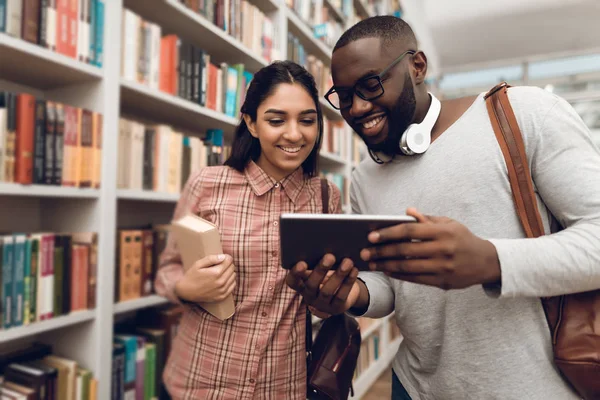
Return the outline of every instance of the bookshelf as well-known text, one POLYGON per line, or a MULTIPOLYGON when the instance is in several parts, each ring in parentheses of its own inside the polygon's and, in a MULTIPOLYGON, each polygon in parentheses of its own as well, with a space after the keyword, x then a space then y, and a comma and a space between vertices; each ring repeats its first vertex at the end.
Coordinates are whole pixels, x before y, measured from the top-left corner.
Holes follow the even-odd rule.
MULTIPOLYGON (((104 21, 101 66, 83 62, 54 50, 0 32, 0 91, 26 92, 48 102, 56 102, 87 109, 102 115, 100 166, 101 175, 99 188, 87 188, 53 185, 0 182, 0 216, 4 232, 95 232, 97 236, 97 264, 94 308, 75 311, 46 320, 0 330, 0 350, 21 343, 45 342, 51 344, 55 351, 78 362, 83 367, 89 369, 98 382, 97 399, 109 399, 111 390, 113 332, 114 323, 126 315, 167 303, 165 299, 152 295, 115 303, 117 235, 120 230, 139 225, 168 223, 180 194, 136 188, 120 187, 118 166, 120 119, 129 118, 149 124, 166 124, 187 135, 201 137, 210 129, 222 129, 224 144, 230 143, 238 119, 221 111, 123 76, 123 10, 127 9, 162 28, 162 36, 173 34, 210 54, 211 63, 243 64, 245 70, 254 73, 269 62, 255 44, 235 38, 199 13, 191 10, 182 2, 174 0, 104 0, 104 21)), ((284 0, 249 0, 271 23, 272 59, 288 59, 288 31, 296 37, 306 53, 313 55, 327 67, 331 61, 331 48, 313 34, 313 28, 284 0)), ((389 318, 378 322, 363 332, 364 338, 380 335, 380 354, 385 355, 372 362, 357 378, 354 385, 356 400, 360 398, 389 363, 399 342, 389 340, 389 318)), ((348 187, 352 170, 357 163, 356 139, 339 141, 335 151, 322 151, 320 159, 321 170, 343 177, 343 211, 350 214, 348 187)), ((315 1, 317 8, 327 7, 331 19, 346 28, 356 22, 352 15, 347 15, 337 8, 331 0, 315 1)), ((324 117, 333 124, 342 120, 340 113, 321 98, 324 117)), ((355 14, 365 18, 371 12, 364 2, 350 1, 355 14)))

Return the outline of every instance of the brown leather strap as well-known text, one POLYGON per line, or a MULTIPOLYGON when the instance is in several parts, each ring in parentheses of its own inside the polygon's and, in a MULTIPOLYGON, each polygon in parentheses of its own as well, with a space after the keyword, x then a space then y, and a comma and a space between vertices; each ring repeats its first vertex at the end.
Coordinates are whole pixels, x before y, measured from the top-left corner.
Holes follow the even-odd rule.
POLYGON ((504 82, 488 92, 485 97, 493 129, 503 154, 507 166, 509 179, 516 208, 527 237, 538 237, 544 235, 544 230, 535 195, 523 139, 515 115, 508 98, 507 90, 510 86, 504 82))
POLYGON ((329 198, 328 183, 326 179, 325 178, 321 178, 321 188, 322 202, 323 212, 324 214, 328 214, 329 210, 329 198))

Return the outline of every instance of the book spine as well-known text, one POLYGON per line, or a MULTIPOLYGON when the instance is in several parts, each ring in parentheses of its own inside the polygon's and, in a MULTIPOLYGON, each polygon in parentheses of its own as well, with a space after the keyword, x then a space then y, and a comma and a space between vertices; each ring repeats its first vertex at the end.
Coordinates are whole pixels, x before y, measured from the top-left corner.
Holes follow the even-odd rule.
POLYGON ((58 28, 57 15, 56 8, 57 8, 56 4, 57 0, 49 0, 49 4, 47 10, 48 28, 47 26, 48 31, 47 34, 48 48, 53 51, 56 51, 57 43, 57 32, 58 28))
POLYGON ((31 269, 32 263, 32 241, 28 236, 25 245, 25 251, 24 258, 25 256, 24 267, 24 286, 23 309, 23 324, 28 325, 31 321, 31 305, 32 283, 31 269))
POLYGON ((39 19, 38 40, 38 44, 43 47, 48 48, 48 37, 47 39, 48 31, 48 10, 49 0, 40 0, 39 19))
POLYGON ((98 257, 97 238, 94 233, 92 240, 90 244, 89 253, 88 285, 87 290, 87 309, 94 309, 96 306, 97 275, 97 263, 98 257))
POLYGON ((61 289, 62 293, 62 309, 63 313, 67 314, 72 311, 71 304, 71 286, 72 262, 72 239, 70 235, 63 235, 62 240, 62 251, 63 261, 62 265, 63 269, 62 274, 62 285, 61 289))
MULTIPOLYGON (((46 183, 46 177, 45 175, 46 171, 45 154, 46 126, 46 104, 44 100, 36 100, 35 110, 36 108, 35 123, 34 152, 34 160, 33 183, 40 184, 46 183)), ((47 171, 51 173, 51 170, 47 171)))
POLYGON ((7 7, 7 3, 6 5, 7 0, 0 0, 0 32, 6 32, 6 27, 7 7))
POLYGON ((30 317, 30 322, 35 322, 37 319, 37 294, 38 282, 37 275, 38 277, 39 259, 39 237, 35 237, 31 239, 31 252, 30 259, 31 257, 30 272, 31 291, 30 294, 30 309, 29 313, 30 317))
POLYGON ((45 141, 45 153, 44 157, 45 167, 45 184, 53 184, 55 181, 55 170, 54 166, 55 160, 56 120, 56 116, 55 103, 51 102, 47 102, 46 107, 46 118, 45 141))
POLYGON ((22 38, 22 26, 23 4, 22 0, 7 0, 6 17, 6 33, 14 37, 18 38, 22 38))
POLYGON ((63 247, 62 235, 56 235, 54 242, 53 260, 54 266, 54 285, 53 308, 53 312, 54 316, 59 316, 66 312, 63 308, 63 286, 64 272, 63 268, 64 264, 63 247))
POLYGON ((12 320, 11 327, 23 326, 24 287, 25 254, 26 235, 18 234, 14 236, 13 275, 12 284, 12 320))
POLYGON ((103 53, 104 31, 104 16, 105 0, 96 0, 96 17, 95 42, 95 65, 99 67, 103 67, 103 53))
POLYGON ((2 294, 3 316, 4 317, 3 324, 4 329, 11 328, 13 319, 12 314, 13 303, 12 302, 13 299, 12 294, 13 271, 14 249, 15 248, 14 239, 12 236, 4 236, 3 241, 3 250, 2 254, 3 258, 2 267, 2 283, 3 287, 2 294))
POLYGON ((26 184, 31 184, 33 180, 33 164, 34 142, 35 106, 35 99, 33 95, 22 93, 17 96, 17 125, 15 163, 15 182, 26 184))
POLYGON ((59 103, 55 103, 54 108, 55 123, 54 134, 53 168, 52 180, 52 184, 57 185, 63 185, 63 166, 64 158, 65 136, 65 111, 63 105, 59 103))

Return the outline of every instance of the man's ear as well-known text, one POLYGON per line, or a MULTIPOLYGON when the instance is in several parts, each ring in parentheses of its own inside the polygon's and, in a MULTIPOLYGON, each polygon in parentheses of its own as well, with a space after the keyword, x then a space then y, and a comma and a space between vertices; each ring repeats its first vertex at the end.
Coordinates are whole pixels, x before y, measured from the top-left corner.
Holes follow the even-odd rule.
POLYGON ((413 57, 414 79, 416 85, 424 83, 426 77, 427 69, 427 57, 422 51, 418 51, 413 57))
POLYGON ((248 114, 243 114, 243 117, 246 124, 250 133, 253 137, 257 138, 256 129, 256 124, 251 118, 248 114))

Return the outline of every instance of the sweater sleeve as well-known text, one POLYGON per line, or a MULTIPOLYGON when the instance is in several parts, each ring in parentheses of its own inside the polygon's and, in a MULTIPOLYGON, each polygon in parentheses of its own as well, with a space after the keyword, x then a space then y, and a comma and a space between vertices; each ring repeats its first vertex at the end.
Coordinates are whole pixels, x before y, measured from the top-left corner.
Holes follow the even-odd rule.
POLYGON ((560 232, 532 239, 496 239, 490 240, 497 250, 501 268, 501 285, 496 295, 511 297, 522 296, 551 296, 600 289, 600 152, 591 139, 589 130, 573 108, 564 100, 555 96, 555 103, 549 110, 534 137, 528 137, 528 155, 535 187, 546 206, 564 229, 560 232))
MULTIPOLYGON (((159 257, 159 264, 155 279, 155 289, 158 295, 165 297, 172 302, 178 304, 183 304, 181 300, 175 295, 174 290, 176 283, 183 277, 184 273, 181 257, 175 240, 173 235, 169 234, 165 248, 161 253, 159 257)), ((200 172, 191 175, 185 185, 180 198, 175 208, 173 219, 174 221, 190 213, 198 214, 198 209, 199 191, 201 184, 200 172)))

